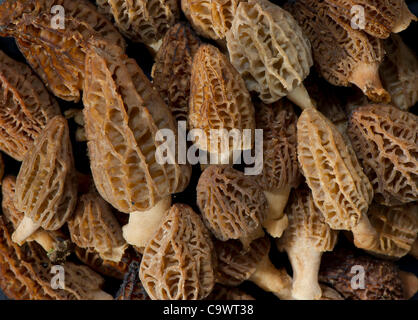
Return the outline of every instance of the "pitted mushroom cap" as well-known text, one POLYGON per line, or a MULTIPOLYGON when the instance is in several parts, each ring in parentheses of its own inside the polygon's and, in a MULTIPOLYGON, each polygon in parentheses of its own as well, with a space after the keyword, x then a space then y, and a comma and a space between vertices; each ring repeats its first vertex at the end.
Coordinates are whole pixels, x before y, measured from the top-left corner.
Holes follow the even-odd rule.
POLYGON ((48 92, 41 81, 27 65, 13 60, 1 51, 0 52, 0 149, 15 159, 21 161, 26 153, 32 146, 35 138, 41 133, 47 122, 55 116, 60 114, 59 106, 56 101, 48 92))
POLYGON ((199 137, 196 143, 200 149, 210 152, 222 151, 221 139, 213 136, 210 132, 212 130, 227 130, 230 151, 234 150, 251 149, 252 146, 234 146, 232 137, 229 137, 231 131, 235 129, 242 133, 244 129, 254 130, 255 125, 254 107, 244 82, 239 74, 224 55, 214 46, 207 44, 203 44, 199 48, 195 55, 193 60, 189 106, 189 125, 191 129, 199 129, 203 130, 207 137, 206 141, 199 137))
POLYGON ((14 202, 16 182, 16 176, 8 175, 3 179, 1 188, 2 192, 2 201, 1 208, 2 206, 2 211, 7 220, 11 222, 14 228, 16 228, 24 217, 24 213, 16 209, 14 202))
POLYGON ((314 202, 321 211, 331 228, 339 230, 350 230, 357 225, 362 216, 366 214, 373 197, 373 190, 370 183, 359 164, 351 146, 346 144, 341 134, 333 124, 316 109, 311 108, 303 111, 299 118, 297 127, 298 133, 298 159, 308 185, 312 191, 314 202))
POLYGON ((418 230, 418 204, 414 203, 392 207, 387 207, 376 204, 373 204, 369 209, 368 215, 371 223, 378 233, 379 239, 378 247, 373 249, 372 252, 373 253, 387 257, 399 258, 408 254, 417 238, 418 230))
POLYGON ((135 61, 122 54, 110 53, 100 48, 91 47, 86 59, 86 79, 84 83, 84 115, 91 169, 96 187, 102 197, 121 212, 130 213, 136 211, 144 211, 152 208, 160 200, 174 193, 183 191, 189 182, 191 171, 190 165, 177 165, 175 154, 177 148, 177 140, 174 136, 175 145, 174 151, 169 147, 166 153, 167 161, 157 161, 156 152, 163 143, 157 140, 157 133, 162 129, 168 129, 173 135, 177 132, 172 114, 135 61))
POLYGON ((257 129, 263 129, 263 168, 262 172, 257 178, 261 186, 267 190, 281 189, 288 186, 293 187, 297 187, 300 180, 300 175, 297 157, 297 132, 296 128, 297 122, 297 117, 290 102, 285 99, 283 99, 270 106, 262 103, 257 105, 256 120, 257 129))
POLYGON ((238 5, 242 0, 182 0, 181 3, 182 10, 189 21, 198 34, 204 37, 216 40, 221 40, 225 39, 226 32, 230 29, 234 15, 235 16, 238 5))
POLYGON ((226 35, 227 45, 232 63, 244 79, 248 90, 257 92, 261 100, 266 103, 273 103, 300 86, 309 73, 313 63, 310 44, 307 38, 303 35, 302 30, 290 13, 266 0, 251 0, 240 2, 232 21, 232 26, 226 35))
POLYGON ((231 239, 239 239, 246 246, 253 240, 262 235, 261 229, 261 225, 267 214, 267 201, 263 192, 255 181, 252 176, 247 176, 229 166, 211 166, 204 170, 199 180, 197 187, 197 203, 202 214, 203 221, 211 232, 220 240, 225 241, 231 239))
POLYGON ((211 293, 205 300, 228 300, 232 301, 245 300, 255 300, 252 296, 243 291, 238 288, 232 287, 228 287, 218 284, 217 283, 211 293))
POLYGON ((33 147, 31 151, 25 155, 16 180, 15 203, 16 207, 19 211, 24 212, 26 218, 30 218, 34 223, 39 225, 46 230, 57 230, 66 222, 72 213, 75 207, 77 199, 77 186, 72 149, 67 121, 61 116, 57 116, 49 121, 45 129, 36 139, 33 147))
POLYGON ((103 259, 118 262, 120 261, 127 246, 126 242, 123 237, 121 227, 113 214, 108 203, 103 200, 95 191, 81 196, 72 218, 68 221, 68 225, 72 241, 79 247, 88 249, 91 248, 98 252, 103 259))
POLYGON ((182 204, 176 204, 171 207, 154 236, 148 243, 144 250, 140 268, 140 279, 149 296, 154 300, 190 300, 203 299, 210 294, 215 282, 214 270, 216 261, 213 252, 213 245, 208 231, 199 217, 189 206, 182 204))
POLYGON ((161 46, 155 58, 155 62, 152 68, 153 85, 160 94, 171 111, 174 117, 178 121, 187 121, 188 114, 190 90, 190 82, 193 58, 198 49, 200 44, 200 40, 189 26, 183 23, 177 23, 168 30, 165 35, 161 46))
POLYGON ((255 240, 251 243, 249 251, 245 251, 241 243, 235 240, 231 240, 224 242, 217 240, 215 243, 215 249, 218 259, 218 264, 216 272, 216 281, 219 283, 230 286, 236 286, 249 279, 256 270, 257 266, 264 257, 267 256, 270 250, 270 242, 267 236, 255 240))
POLYGON ((369 178, 374 188, 376 202, 390 206, 397 205, 418 200, 418 117, 411 113, 402 111, 390 105, 368 105, 356 109, 350 116, 348 132, 353 146, 366 174, 369 178))

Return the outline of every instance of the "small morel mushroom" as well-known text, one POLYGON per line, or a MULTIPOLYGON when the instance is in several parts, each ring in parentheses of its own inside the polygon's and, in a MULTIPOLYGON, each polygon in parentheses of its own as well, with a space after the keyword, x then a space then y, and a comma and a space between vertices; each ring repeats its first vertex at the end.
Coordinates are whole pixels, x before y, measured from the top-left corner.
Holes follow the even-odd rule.
POLYGON ((309 40, 304 35, 300 27, 291 14, 280 7, 266 0, 250 0, 240 2, 234 15, 230 29, 226 34, 227 46, 231 62, 245 80, 248 90, 256 92, 264 103, 272 103, 285 96, 302 108, 306 108, 314 106, 303 84, 303 80, 307 77, 313 64, 309 40))
POLYGON ((377 242, 377 234, 369 222, 367 215, 368 208, 373 198, 373 189, 371 184, 360 165, 351 146, 346 143, 342 135, 331 121, 313 107, 302 112, 297 125, 298 147, 298 159, 307 183, 311 190, 314 202, 323 215, 327 224, 334 230, 348 230, 353 232, 355 246, 365 249, 373 248, 377 242))
POLYGON ((367 105, 356 109, 351 115, 349 120, 348 133, 357 156, 362 164, 363 169, 373 186, 375 195, 375 202, 389 206, 393 206, 418 200, 418 117, 411 113, 402 111, 395 107, 388 105, 367 105))
POLYGON ((174 117, 178 121, 187 121, 189 104, 190 88, 190 82, 193 58, 199 47, 200 43, 200 39, 195 35, 193 30, 187 25, 183 23, 177 23, 168 30, 165 35, 161 46, 155 58, 155 62, 152 68, 153 85, 160 94, 171 111, 174 117))
POLYGON ((35 140, 32 150, 25 155, 16 180, 14 202, 17 210, 25 214, 12 236, 13 241, 20 245, 39 229, 50 230, 58 230, 70 217, 75 207, 77 199, 77 184, 72 149, 67 121, 61 116, 57 116, 49 121, 45 129, 35 140))
POLYGON ((213 251, 213 245, 208 231, 199 217, 189 206, 182 204, 175 204, 170 209, 158 229, 145 248, 141 262, 139 275, 141 282, 149 296, 154 300, 200 300, 206 298, 212 290, 215 282, 214 270, 216 262, 213 251))
POLYGON ((201 129, 206 135, 196 137, 196 144, 200 150, 206 151, 211 154, 211 164, 230 164, 233 156, 235 160, 236 151, 252 149, 252 143, 247 145, 242 137, 245 129, 250 130, 252 138, 255 125, 254 107, 244 82, 240 75, 222 53, 214 46, 207 44, 202 44, 194 56, 192 68, 188 118, 190 129, 201 129), (219 161, 212 160, 214 155, 219 161))
POLYGON ((294 1, 286 7, 293 15, 296 19, 311 43, 314 60, 322 76, 333 85, 342 86, 348 86, 353 83, 360 88, 370 99, 376 102, 390 102, 390 95, 383 87, 380 79, 378 70, 384 56, 384 50, 381 40, 374 38, 360 30, 355 30, 351 28, 350 23, 340 18, 340 15, 337 9, 326 1, 308 0, 301 0, 299 1, 294 1))
POLYGON ((297 157, 297 137, 296 133, 297 117, 290 102, 283 99, 270 106, 265 105, 261 103, 257 106, 256 121, 257 129, 263 129, 263 170, 257 177, 258 182, 263 189, 269 206, 267 216, 263 223, 263 227, 266 228, 267 232, 274 237, 280 237, 288 224, 288 218, 283 212, 288 200, 291 188, 297 187, 300 181, 300 175, 297 157))
POLYGON ((116 300, 151 300, 147 293, 142 285, 139 277, 140 263, 134 260, 129 266, 129 268, 125 274, 123 281, 116 296, 116 300))
POLYGON ((41 81, 28 66, 12 59, 0 50, 0 149, 18 161, 22 161, 26 153, 32 146, 35 138, 41 133, 47 122, 55 116, 60 114, 59 106, 55 100, 48 92, 41 81))
POLYGON ((251 176, 247 176, 243 173, 228 166, 210 166, 203 171, 198 182, 197 189, 197 204, 202 214, 203 221, 210 231, 220 240, 225 241, 231 239, 237 239, 241 241, 245 249, 249 248, 249 245, 253 240, 263 236, 262 224, 267 216, 268 205, 266 197, 255 180, 251 176))
POLYGON ((290 261, 292 265, 293 275, 292 296, 296 299, 309 300, 320 299, 322 295, 321 289, 318 282, 318 274, 321 262, 322 253, 326 251, 332 251, 337 241, 338 232, 331 229, 326 223, 321 211, 316 207, 310 189, 301 187, 292 192, 291 199, 286 210, 289 218, 289 226, 285 231, 283 237, 277 240, 278 248, 287 252, 290 261))
POLYGON ((127 246, 127 244, 123 237, 122 230, 118 222, 112 212, 109 204, 102 199, 96 192, 93 191, 83 195, 79 198, 78 204, 72 217, 67 222, 72 241, 79 247, 87 249, 93 249, 98 252, 101 258, 115 262, 120 262, 127 246))
POLYGON ((205 300, 229 300, 233 301, 244 300, 255 300, 252 296, 237 288, 233 287, 229 287, 218 284, 215 284, 215 285, 211 293, 205 300))

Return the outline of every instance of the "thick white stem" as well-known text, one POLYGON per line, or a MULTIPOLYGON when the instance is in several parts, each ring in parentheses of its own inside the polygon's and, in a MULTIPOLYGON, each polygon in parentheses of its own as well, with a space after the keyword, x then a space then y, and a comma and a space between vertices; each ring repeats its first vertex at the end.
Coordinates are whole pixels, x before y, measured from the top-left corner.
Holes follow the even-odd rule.
POLYGON ((264 193, 267 199, 269 206, 268 214, 266 219, 263 223, 263 226, 267 231, 270 235, 276 238, 280 238, 288 225, 288 219, 287 215, 284 215, 284 209, 288 201, 289 195, 291 190, 291 186, 286 186, 280 190, 272 191, 265 191, 264 193))
POLYGON ((356 247, 361 249, 373 251, 378 245, 378 235, 376 231, 370 222, 367 216, 363 214, 357 225, 351 229, 354 239, 354 243, 356 247))
POLYGON ((49 232, 42 229, 40 229, 30 236, 27 240, 28 241, 34 241, 41 245, 46 252, 50 252, 55 249, 56 245, 56 243, 55 239, 51 236, 49 232))
POLYGON ((302 83, 292 91, 288 93, 287 98, 291 101, 297 105, 302 109, 315 108, 315 104, 314 103, 310 97, 303 83, 302 83))
POLYGON ((28 238, 40 228, 40 225, 36 223, 30 218, 25 216, 21 221, 16 229, 12 235, 12 241, 18 244, 18 245, 22 245, 28 238))

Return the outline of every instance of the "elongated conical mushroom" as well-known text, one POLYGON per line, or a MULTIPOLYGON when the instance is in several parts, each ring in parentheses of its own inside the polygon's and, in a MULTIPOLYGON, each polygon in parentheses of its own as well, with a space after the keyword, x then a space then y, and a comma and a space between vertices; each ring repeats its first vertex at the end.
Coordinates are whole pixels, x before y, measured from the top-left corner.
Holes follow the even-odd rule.
POLYGON ((28 66, 12 59, 0 50, 0 149, 15 159, 21 161, 28 150, 32 147, 34 139, 39 135, 49 120, 55 116, 60 114, 59 106, 55 100, 48 92, 41 81, 28 66))
POLYGON ((322 253, 326 251, 332 251, 337 241, 338 232, 332 229, 327 225, 321 212, 316 206, 313 200, 311 192, 307 187, 295 189, 292 193, 291 199, 286 210, 289 218, 289 226, 285 231, 283 237, 277 240, 277 244, 279 249, 286 251, 292 265, 293 275, 292 296, 296 299, 309 300, 320 299, 322 295, 322 291, 318 282, 318 274, 320 266, 322 253))
POLYGON ((194 57, 192 69, 188 119, 190 129, 201 129, 206 136, 197 136, 195 143, 199 149, 211 153, 210 164, 226 164, 231 163, 231 158, 235 159, 235 153, 241 150, 252 150, 252 143, 245 143, 244 135, 246 128, 252 137, 255 126, 254 107, 244 82, 239 74, 224 55, 215 46, 205 44, 200 46, 194 57), (217 156, 213 160, 212 155, 217 156))
POLYGON ((300 175, 296 149, 297 145, 296 127, 297 121, 297 117, 290 102, 283 99, 270 106, 260 103, 257 107, 256 119, 257 129, 263 129, 263 169, 260 175, 257 176, 258 182, 263 189, 269 206, 267 216, 263 223, 263 226, 269 234, 275 237, 280 237, 288 224, 288 218, 283 212, 288 200, 291 189, 298 186, 300 179, 300 175))
POLYGON ((89 249, 93 249, 98 252, 102 259, 109 260, 115 262, 120 262, 127 246, 127 244, 123 237, 122 230, 118 222, 113 214, 109 205, 97 193, 92 191, 90 193, 82 195, 79 200, 73 216, 67 221, 72 241, 79 247, 89 249))
POLYGON ((200 217, 189 206, 182 204, 175 204, 169 210, 161 223, 159 228, 148 243, 144 251, 140 267, 140 279, 149 296, 154 300, 190 300, 203 299, 209 295, 214 285, 214 269, 216 261, 214 256, 212 243, 209 232, 204 225, 200 217))
POLYGON ((123 35, 135 42, 141 42, 147 45, 153 53, 157 52, 161 44, 163 37, 167 30, 179 20, 180 16, 180 4, 178 0, 139 0, 129 1, 107 0, 95 0, 101 12, 105 14, 114 21, 115 25, 123 35))
POLYGON ((15 205, 17 210, 24 212, 24 216, 12 236, 14 242, 21 244, 40 228, 47 230, 58 230, 69 219, 75 207, 77 199, 77 186, 72 149, 67 121, 61 116, 55 116, 47 125, 44 130, 35 140, 33 149, 25 155, 16 180, 15 195, 15 205))
POLYGON ((111 45, 115 45, 125 48, 125 42, 123 38, 107 19, 97 11, 94 5, 85 0, 19 0, 2 2, 0 6, 0 34, 14 37, 19 48, 27 61, 53 93, 64 100, 76 102, 80 100, 84 74, 84 60, 88 41, 94 38, 111 45), (65 10, 54 8, 52 6, 61 6, 65 10))
POLYGON ((232 21, 232 26, 226 34, 227 45, 231 62, 245 80, 248 90, 257 92, 261 100, 266 103, 272 103, 285 96, 303 109, 314 106, 302 82, 307 76, 313 63, 310 43, 303 33, 300 27, 291 14, 278 6, 266 0, 250 0, 240 2, 232 21))
POLYGON ((286 7, 291 12, 298 22, 311 42, 313 57, 318 68, 323 77, 333 85, 342 86, 348 86, 353 83, 360 88, 370 99, 376 102, 390 102, 390 96, 383 87, 380 79, 378 70, 384 56, 384 50, 381 40, 374 38, 360 30, 355 30, 351 28, 350 23, 340 18, 338 11, 336 8, 325 1, 307 0, 294 1, 286 7))
POLYGON ((364 171, 369 178, 374 188, 375 201, 384 205, 393 206, 418 200, 418 117, 411 113, 402 111, 395 107, 388 105, 367 105, 356 109, 351 115, 349 120, 348 133, 355 151, 363 167, 364 171))
POLYGON ((190 88, 190 82, 193 58, 198 49, 200 44, 200 40, 189 26, 183 23, 177 23, 168 30, 163 38, 163 42, 155 58, 155 62, 152 68, 152 72, 153 84, 171 111, 174 117, 178 121, 187 121, 189 104, 190 88))
POLYGON ((241 241, 245 249, 249 248, 249 245, 253 240, 263 236, 262 224, 267 216, 268 205, 266 197, 255 180, 251 176, 247 176, 243 173, 228 166, 210 166, 205 169, 200 177, 197 187, 197 204, 202 214, 203 221, 210 231, 220 240, 225 241, 231 239, 237 239, 241 241))
POLYGON ((297 125, 298 147, 298 159, 307 183, 311 190, 314 202, 322 213, 326 222, 334 230, 349 230, 353 232, 355 245, 360 248, 366 249, 374 247, 377 241, 377 235, 367 217, 368 208, 373 198, 373 189, 371 184, 360 165, 351 146, 346 143, 342 135, 332 123, 316 109, 310 108, 302 112, 297 125))
POLYGON ((158 227, 164 213, 170 206, 172 193, 180 192, 185 189, 190 179, 191 169, 189 165, 177 164, 177 132, 174 119, 169 110, 135 61, 120 52, 113 54, 93 45, 86 58, 86 79, 84 83, 84 114, 91 170, 96 187, 101 196, 119 211, 130 214, 129 224, 123 227, 124 237, 128 243, 143 248, 150 237, 158 227), (164 133, 169 134, 165 139, 164 133))

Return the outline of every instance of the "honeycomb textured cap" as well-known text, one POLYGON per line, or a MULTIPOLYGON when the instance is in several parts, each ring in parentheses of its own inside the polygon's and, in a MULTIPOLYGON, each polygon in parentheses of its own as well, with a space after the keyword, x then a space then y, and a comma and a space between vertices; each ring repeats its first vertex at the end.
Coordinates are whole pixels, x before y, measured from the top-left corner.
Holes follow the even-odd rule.
POLYGON ((238 288, 233 287, 229 287, 218 284, 216 284, 210 295, 205 299, 208 300, 226 300, 230 301, 247 300, 255 300, 255 298, 238 288))
POLYGON ((155 58, 155 62, 152 69, 153 85, 160 94, 171 111, 177 121, 187 121, 188 113, 188 107, 190 92, 190 82, 193 58, 198 49, 201 40, 195 35, 193 30, 187 25, 183 23, 177 23, 168 30, 165 35, 161 46, 155 58))
POLYGON ((140 268, 140 279, 149 296, 154 300, 201 300, 208 296, 212 290, 215 281, 214 270, 216 261, 213 252, 213 245, 208 231, 199 217, 189 206, 182 204, 176 204, 171 207, 154 236, 148 243, 144 251, 140 268))
POLYGON ((324 216, 331 228, 339 230, 350 230, 359 223, 361 217, 366 214, 373 197, 373 190, 369 180, 364 173, 350 145, 346 144, 341 134, 329 120, 316 109, 311 108, 303 111, 299 118, 297 126, 298 144, 298 158, 302 171, 311 190, 315 203, 324 216))
POLYGON ((236 286, 249 279, 256 270, 257 266, 264 257, 267 256, 270 250, 270 242, 268 237, 263 237, 252 242, 248 251, 245 250, 240 242, 235 240, 230 240, 226 242, 218 241, 215 242, 215 248, 218 259, 218 266, 216 270, 216 282, 229 286, 236 286))
POLYGON ((266 105, 262 103, 257 105, 256 122, 257 129, 263 129, 263 169, 260 175, 256 177, 261 186, 267 190, 281 189, 287 186, 293 187, 297 187, 300 181, 300 175, 299 166, 297 158, 297 116, 294 111, 291 103, 285 99, 283 99, 271 105, 266 105))
POLYGON ((144 288, 141 282, 139 277, 140 263, 135 261, 130 264, 128 269, 125 275, 122 283, 116 296, 116 300, 151 300, 144 288))
POLYGON ((360 30, 356 30, 352 29, 350 23, 341 18, 337 8, 326 1, 306 0, 301 0, 285 6, 293 15, 303 29, 312 46, 312 51, 315 62, 322 76, 333 85, 342 86, 349 86, 351 82, 356 85, 372 100, 378 102, 390 102, 390 95, 383 89, 378 72, 378 68, 384 57, 384 50, 381 40, 372 37, 360 30))
MULTIPOLYGON (((203 130, 209 140, 205 141, 199 137, 196 143, 200 149, 214 153, 218 150, 222 150, 221 139, 210 134, 210 130, 217 130, 226 129, 229 134, 233 129, 241 131, 245 129, 253 130, 255 127, 254 107, 244 82, 239 74, 224 55, 215 47, 209 44, 205 44, 200 46, 193 59, 189 105, 189 125, 192 130, 194 128, 203 130)), ((229 150, 233 150, 245 148, 250 150, 251 146, 234 146, 232 137, 229 140, 229 150)))
POLYGON ((376 230, 379 236, 379 245, 371 251, 379 256, 399 258, 404 256, 409 253, 417 237, 418 231, 418 204, 414 203, 404 205, 391 207, 387 207, 376 204, 373 204, 369 209, 368 215, 371 223, 376 230))
POLYGON ((42 133, 38 136, 30 153, 25 154, 16 182, 15 204, 17 209, 25 213, 25 217, 32 219, 34 223, 38 224, 47 230, 57 230, 66 222, 72 213, 75 207, 77 199, 77 186, 72 149, 67 121, 61 116, 57 116, 50 120, 42 133))
POLYGON ((418 59, 415 53, 406 46, 399 35, 393 35, 384 42, 384 46, 386 53, 386 57, 380 69, 380 76, 385 87, 391 96, 393 104, 402 110, 406 111, 418 102, 418 59))
POLYGON ((198 34, 204 37, 216 40, 221 40, 225 39, 226 33, 231 27, 233 18, 235 16, 238 5, 242 0, 181 0, 181 6, 183 11, 189 21, 198 34))
POLYGON ((231 61, 243 78, 249 91, 254 91, 258 93, 261 100, 266 103, 272 103, 285 96, 296 88, 300 86, 308 74, 313 63, 310 44, 307 38, 303 35, 302 30, 290 13, 266 0, 250 0, 246 2, 240 2, 233 18, 231 28, 226 35, 227 45, 231 61))
POLYGON ((179 20, 180 14, 180 5, 178 0, 140 0, 130 1, 108 0, 96 0, 96 3, 102 13, 106 14, 109 18, 113 19, 115 24, 121 33, 130 39, 136 42, 141 42, 150 45, 162 39, 167 30, 179 20))
POLYGON ((411 113, 402 111, 395 107, 388 105, 367 105, 356 109, 351 115, 349 122, 348 133, 355 151, 363 167, 373 186, 375 194, 375 201, 390 206, 411 202, 418 200, 418 117, 411 113))
POLYGON ((12 59, 1 51, 0 53, 0 149, 15 159, 21 161, 28 150, 32 147, 34 139, 39 135, 50 119, 55 116, 60 114, 59 106, 56 101, 48 92, 41 81, 28 66, 12 59))
POLYGON ((364 254, 358 254, 346 249, 338 249, 333 252, 324 254, 319 275, 319 280, 333 287, 348 300, 400 300, 404 299, 402 284, 397 266, 394 263, 374 258, 364 254), (351 283, 352 275, 351 271, 354 266, 363 267, 366 275, 365 280, 364 289, 357 288, 353 289, 351 283))
POLYGON ((120 261, 127 246, 122 234, 122 230, 118 222, 112 212, 110 205, 106 202, 95 192, 91 192, 81 196, 72 218, 68 221, 68 225, 72 241, 78 246, 86 249, 91 248, 98 252, 103 259, 111 260, 116 262, 120 261))
POLYGON ((3 179, 1 188, 2 190, 2 208, 3 214, 7 221, 11 222, 14 228, 16 228, 24 217, 24 213, 16 209, 14 202, 15 195, 16 181, 16 176, 8 175, 3 179))
POLYGON ((202 214, 203 221, 210 231, 220 240, 225 241, 231 239, 238 239, 247 244, 251 241, 260 236, 259 230, 267 214, 267 201, 264 194, 253 177, 245 175, 229 166, 210 166, 204 170, 199 180, 197 187, 197 203, 202 214))
POLYGON ((92 47, 86 58, 86 79, 84 83, 84 115, 91 169, 96 187, 102 197, 119 211, 127 213, 147 210, 153 207, 159 200, 174 193, 183 191, 189 182, 192 168, 188 165, 178 165, 173 151, 178 147, 173 150, 169 148, 166 155, 168 160, 160 164, 156 157, 157 148, 163 143, 157 139, 157 134, 160 129, 168 129, 172 134, 177 132, 174 119, 170 111, 143 72, 134 60, 115 52, 111 53, 101 49, 92 47))

